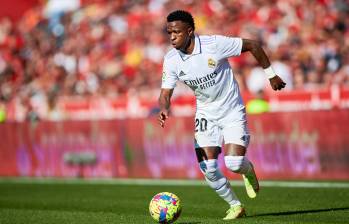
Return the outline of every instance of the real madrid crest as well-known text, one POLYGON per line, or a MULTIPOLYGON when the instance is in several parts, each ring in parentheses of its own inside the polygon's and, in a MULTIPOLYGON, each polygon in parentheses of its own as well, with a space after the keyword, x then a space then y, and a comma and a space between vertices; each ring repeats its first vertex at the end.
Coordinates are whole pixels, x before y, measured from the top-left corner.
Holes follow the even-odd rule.
POLYGON ((213 59, 209 58, 208 61, 208 67, 213 68, 216 66, 216 63, 213 59))

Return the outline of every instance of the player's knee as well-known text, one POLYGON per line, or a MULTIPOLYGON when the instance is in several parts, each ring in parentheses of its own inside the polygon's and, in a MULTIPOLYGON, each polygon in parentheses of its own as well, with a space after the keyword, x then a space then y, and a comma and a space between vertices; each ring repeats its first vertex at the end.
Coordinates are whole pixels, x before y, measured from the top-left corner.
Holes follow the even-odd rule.
POLYGON ((209 160, 207 161, 203 161, 199 163, 201 172, 204 174, 206 180, 210 186, 211 188, 218 189, 222 187, 226 182, 227 181, 218 168, 217 161, 215 160, 209 160))
POLYGON ((224 158, 226 167, 230 170, 235 173, 243 173, 243 171, 245 168, 246 164, 246 160, 245 156, 225 156, 224 158))

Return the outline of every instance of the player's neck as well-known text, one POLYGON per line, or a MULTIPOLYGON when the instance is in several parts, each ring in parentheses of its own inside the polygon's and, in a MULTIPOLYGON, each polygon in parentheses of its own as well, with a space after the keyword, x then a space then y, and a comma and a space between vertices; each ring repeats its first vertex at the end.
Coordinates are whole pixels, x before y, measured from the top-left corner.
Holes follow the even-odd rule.
POLYGON ((189 55, 192 54, 193 51, 195 46, 195 36, 194 36, 190 38, 188 42, 184 48, 185 49, 181 49, 182 52, 189 55))

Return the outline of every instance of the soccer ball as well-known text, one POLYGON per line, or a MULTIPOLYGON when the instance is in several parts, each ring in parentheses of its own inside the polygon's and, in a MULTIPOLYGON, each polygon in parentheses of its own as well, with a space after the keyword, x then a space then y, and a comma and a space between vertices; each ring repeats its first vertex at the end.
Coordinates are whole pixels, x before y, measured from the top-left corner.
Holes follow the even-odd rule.
POLYGON ((152 199, 149 205, 149 210, 150 214, 155 221, 159 223, 172 223, 177 220, 181 212, 181 209, 180 200, 175 194, 167 192, 162 192, 157 194, 152 198, 152 199))

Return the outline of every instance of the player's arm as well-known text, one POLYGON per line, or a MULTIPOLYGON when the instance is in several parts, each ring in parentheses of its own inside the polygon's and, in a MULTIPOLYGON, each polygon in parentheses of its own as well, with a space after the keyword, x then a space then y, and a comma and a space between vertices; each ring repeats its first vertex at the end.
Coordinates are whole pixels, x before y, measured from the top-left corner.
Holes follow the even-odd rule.
POLYGON ((245 52, 248 51, 252 53, 252 54, 266 73, 270 82, 271 87, 275 90, 280 90, 286 86, 286 83, 277 75, 275 73, 271 66, 271 64, 265 52, 261 46, 257 41, 246 39, 242 39, 242 48, 241 52, 245 52))
POLYGON ((168 89, 162 88, 160 94, 159 99, 159 103, 160 111, 158 116, 158 120, 161 127, 164 127, 165 121, 168 117, 169 116, 170 104, 171 97, 173 93, 173 89, 168 89))

